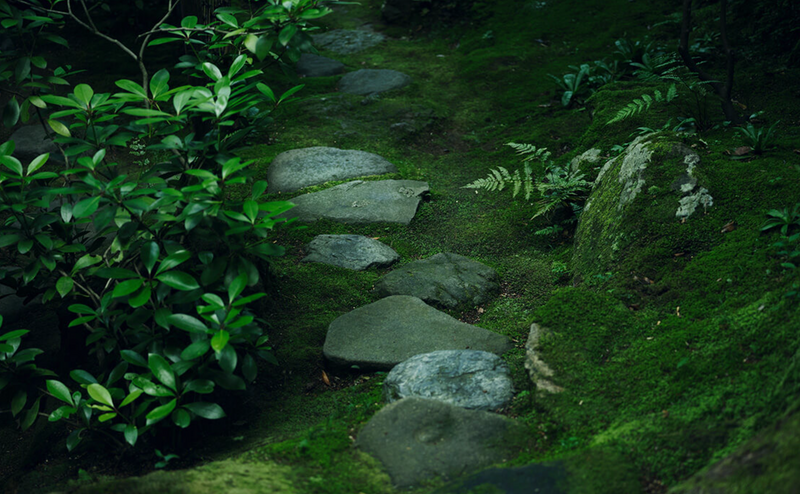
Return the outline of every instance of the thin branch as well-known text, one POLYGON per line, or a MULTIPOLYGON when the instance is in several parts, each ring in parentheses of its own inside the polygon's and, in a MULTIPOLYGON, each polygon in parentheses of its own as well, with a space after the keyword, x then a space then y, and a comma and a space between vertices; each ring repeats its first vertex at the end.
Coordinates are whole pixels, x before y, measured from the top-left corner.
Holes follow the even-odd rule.
MULTIPOLYGON (((144 51, 148 44, 151 35, 147 34, 141 44, 137 60, 142 76, 142 87, 146 93, 148 89, 149 74, 144 63, 144 51)), ((151 31, 156 29, 167 20, 175 8, 180 2, 180 0, 170 0, 168 6, 166 14, 156 23, 151 31)), ((150 104, 146 99, 146 106, 149 110, 150 104)))
MULTIPOLYGON (((119 41, 106 35, 95 28, 94 28, 82 20, 72 11, 71 0, 67 0, 68 15, 80 25, 94 34, 118 46, 127 54, 135 60, 137 60, 136 54, 119 41)), ((91 23, 91 16, 90 18, 89 17, 91 23)))

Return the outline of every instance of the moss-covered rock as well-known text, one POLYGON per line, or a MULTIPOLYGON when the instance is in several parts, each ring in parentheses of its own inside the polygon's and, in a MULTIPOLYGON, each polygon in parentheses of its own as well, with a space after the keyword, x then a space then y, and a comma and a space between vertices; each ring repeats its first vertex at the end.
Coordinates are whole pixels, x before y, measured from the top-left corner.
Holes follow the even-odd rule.
POLYGON ((635 139, 623 154, 606 162, 598 174, 593 190, 581 216, 577 231, 573 262, 573 269, 577 275, 590 276, 606 271, 629 250, 643 239, 642 232, 652 230, 642 226, 679 221, 684 222, 701 208, 705 210, 713 205, 713 199, 708 190, 699 184, 698 175, 699 155, 676 139, 674 135, 652 134, 635 139))

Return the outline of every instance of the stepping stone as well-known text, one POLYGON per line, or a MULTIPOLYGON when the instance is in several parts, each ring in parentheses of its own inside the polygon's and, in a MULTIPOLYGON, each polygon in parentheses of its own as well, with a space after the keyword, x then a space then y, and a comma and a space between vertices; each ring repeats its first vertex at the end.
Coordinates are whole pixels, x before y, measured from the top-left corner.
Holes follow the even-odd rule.
MULTIPOLYGON (((13 133, 9 139, 14 141, 15 145, 15 149, 13 155, 25 165, 41 154, 49 153, 53 154, 58 152, 58 148, 54 142, 48 138, 47 134, 40 124, 28 125, 21 127, 13 133)), ((52 160, 56 156, 51 156, 52 160)))
POLYGON ((405 74, 394 70, 386 69, 362 69, 357 71, 351 72, 342 77, 339 83, 339 91, 344 93, 360 95, 370 95, 404 87, 408 85, 412 82, 412 78, 405 74))
POLYGON ((329 147, 312 147, 287 151, 279 154, 272 162, 268 169, 267 177, 269 193, 286 192, 292 192, 312 185, 316 185, 335 180, 343 180, 361 176, 378 175, 397 172, 396 167, 390 162, 378 155, 358 150, 345 150, 329 147))
POLYGON ((422 195, 430 191, 427 182, 404 180, 386 180, 373 182, 355 181, 346 183, 322 191, 305 194, 290 200, 297 206, 279 216, 288 218, 297 217, 299 221, 312 222, 321 219, 328 219, 345 223, 377 223, 381 222, 409 224, 415 215, 422 195))
POLYGON ((391 296, 356 309, 335 319, 329 326, 323 349, 324 356, 334 364, 349 367, 355 365, 363 369, 389 370, 396 365, 416 355, 441 350, 480 350, 501 354, 513 347, 506 337, 482 328, 463 323, 429 306, 416 297, 404 296, 391 296))
POLYGON ((488 301, 500 287, 495 281, 498 276, 495 270, 483 264, 453 253, 440 253, 429 258, 410 263, 387 274, 377 283, 375 288, 381 296, 396 295, 411 295, 419 298, 428 303, 437 304, 450 308, 463 304, 479 305, 488 301))
POLYGON ((382 462, 393 482, 399 489, 416 485, 423 481, 437 477, 454 478, 511 458, 514 453, 512 437, 521 433, 521 426, 509 418, 488 412, 467 410, 438 401, 412 397, 388 405, 374 415, 358 435, 355 445, 382 462))
POLYGON ((465 480, 456 482, 437 490, 435 494, 465 494, 477 492, 497 492, 505 494, 567 494, 565 488, 569 480, 569 474, 565 465, 560 462, 542 464, 534 463, 520 467, 510 468, 490 468, 470 476, 465 480))
POLYGON ((362 30, 345 30, 339 29, 312 36, 313 42, 321 48, 340 54, 350 54, 359 52, 372 47, 378 44, 386 38, 383 34, 362 30))
POLYGON ((344 64, 336 60, 314 54, 304 53, 301 56, 296 65, 296 70, 297 74, 306 77, 323 77, 337 75, 343 73, 345 69, 344 64))
POLYGON ((383 386, 384 397, 388 403, 412 396, 440 401, 463 408, 488 411, 493 411, 503 408, 510 403, 513 396, 513 386, 508 367, 502 359, 495 354, 473 350, 442 350, 414 356, 394 367, 385 379, 383 386))
POLYGON ((309 254, 301 262, 316 262, 359 271, 374 267, 385 267, 399 260, 400 256, 388 246, 374 239, 359 235, 319 235, 313 239, 308 246, 309 254))

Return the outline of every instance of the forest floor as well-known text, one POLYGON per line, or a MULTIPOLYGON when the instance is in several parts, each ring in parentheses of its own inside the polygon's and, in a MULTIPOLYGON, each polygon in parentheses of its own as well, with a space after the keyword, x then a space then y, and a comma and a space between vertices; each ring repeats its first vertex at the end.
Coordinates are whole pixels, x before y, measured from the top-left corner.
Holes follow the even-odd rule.
MULTIPOLYGON (((155 486, 171 485, 175 492, 221 492, 223 481, 249 467, 253 485, 235 485, 244 492, 369 493, 395 492, 378 462, 351 447, 359 430, 383 406, 381 387, 384 374, 331 369, 321 355, 327 329, 333 319, 379 299, 372 286, 389 270, 353 272, 317 263, 301 263, 307 243, 318 234, 357 234, 378 239, 400 253, 401 265, 442 252, 453 252, 483 262, 500 272, 501 295, 482 306, 450 311, 452 317, 508 336, 516 345, 506 356, 518 395, 505 413, 527 426, 526 445, 510 466, 565 460, 572 477, 566 492, 665 492, 715 460, 724 457, 794 409, 800 382, 796 307, 782 299, 791 277, 782 273, 773 245, 778 234, 759 232, 769 209, 790 207, 800 199, 800 94, 796 69, 741 64, 735 98, 750 111, 764 110, 764 125, 779 121, 777 147, 764 156, 732 161, 730 152, 743 145, 739 134, 721 123, 701 134, 683 134, 684 143, 700 151, 717 203, 689 233, 665 225, 666 236, 648 230, 639 247, 606 271, 574 277, 572 233, 536 235, 548 222, 532 218, 536 206, 509 194, 462 188, 498 165, 517 170, 521 162, 506 142, 530 143, 549 149, 562 164, 594 146, 609 158, 635 137, 638 126, 659 128, 671 117, 692 116, 692 104, 655 110, 617 126, 603 125, 617 110, 657 85, 635 81, 618 83, 569 110, 561 106, 561 93, 548 74, 563 75, 574 65, 613 58, 619 38, 675 48, 676 26, 669 3, 598 0, 497 4, 447 28, 402 29, 381 24, 378 0, 340 7, 321 22, 326 28, 373 29, 391 37, 376 47, 350 55, 321 54, 343 61, 349 69, 390 68, 411 75, 414 83, 403 89, 368 98, 337 93, 338 77, 303 79, 283 75, 267 82, 277 88, 305 84, 301 100, 276 112, 274 125, 242 152, 265 175, 272 158, 284 151, 316 145, 363 150, 383 156, 398 167, 396 178, 427 181, 432 192, 410 225, 344 225, 322 220, 305 229, 277 231, 275 239, 287 252, 272 265, 269 300, 262 307, 279 366, 262 365, 257 384, 245 396, 232 397, 226 408, 230 420, 187 434, 181 454, 167 469, 195 469, 140 478, 159 460, 151 450, 112 458, 97 450, 64 455, 61 432, 35 430, 15 439, 22 449, 42 439, 57 446, 30 453, 23 472, 2 471, 7 492, 79 491, 84 492, 151 492, 155 486), (533 322, 544 324, 560 336, 546 347, 544 356, 562 376, 568 391, 558 396, 537 396, 523 367, 525 339, 533 322), (398 121, 411 122, 413 133, 399 133, 389 125, 398 121), (718 233, 732 220, 737 227, 729 235, 718 233), (639 341, 655 337, 658 345, 646 346, 639 341)), ((414 492, 432 492, 445 484, 438 479, 414 492)), ((797 478, 779 463, 775 475, 797 478)))

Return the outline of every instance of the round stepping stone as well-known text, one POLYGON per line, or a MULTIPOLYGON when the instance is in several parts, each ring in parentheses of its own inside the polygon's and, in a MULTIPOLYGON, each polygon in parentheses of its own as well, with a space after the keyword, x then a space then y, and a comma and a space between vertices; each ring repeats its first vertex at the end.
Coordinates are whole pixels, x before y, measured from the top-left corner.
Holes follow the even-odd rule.
POLYGON ((534 463, 519 467, 511 468, 490 468, 448 485, 437 491, 437 494, 466 494, 478 492, 498 492, 506 494, 567 494, 563 487, 568 484, 570 476, 566 466, 562 462, 545 463, 534 463))
POLYGON ((491 353, 473 350, 444 350, 417 355, 395 366, 388 375, 383 385, 384 398, 389 402, 413 396, 441 401, 463 408, 490 411, 498 410, 509 404, 513 396, 513 386, 508 367, 499 356, 491 353))
POLYGON ((362 30, 345 30, 339 29, 312 36, 313 42, 321 48, 340 54, 350 54, 359 52, 372 47, 378 44, 386 38, 383 34, 362 30))
POLYGON ((323 77, 337 75, 343 73, 345 69, 344 64, 339 61, 325 57, 307 53, 303 53, 295 66, 297 74, 306 77, 323 77))
POLYGON ((269 193, 286 192, 292 192, 308 186, 321 184, 333 180, 342 180, 361 176, 378 175, 397 172, 396 166, 379 155, 357 150, 345 150, 329 147, 311 147, 292 150, 281 153, 274 159, 268 169, 267 177, 269 193))
POLYGON ((501 354, 513 347, 506 337, 482 328, 463 323, 442 312, 430 307, 418 298, 407 296, 391 296, 354 310, 335 319, 329 326, 323 349, 324 356, 334 364, 342 366, 357 366, 363 369, 387 370, 415 355, 441 350, 462 350, 467 349, 480 350, 501 354))
POLYGON ((481 263, 453 253, 440 253, 426 259, 410 263, 389 273, 380 280, 375 287, 381 296, 396 295, 409 295, 417 297, 428 303, 437 304, 450 308, 466 303, 474 305, 486 303, 500 287, 495 281, 498 276, 495 270, 481 263))
POLYGON ((521 433, 521 426, 505 416, 482 411, 468 410, 438 401, 412 397, 388 405, 374 415, 358 435, 355 446, 377 458, 384 466, 396 487, 404 488, 416 485, 423 481, 437 477, 454 478, 511 458, 514 453, 513 437, 521 433))
POLYGON ((13 133, 9 139, 14 141, 15 145, 13 156, 20 160, 24 164, 28 163, 41 154, 49 153, 53 154, 58 152, 58 148, 54 142, 48 138, 47 134, 41 125, 28 125, 21 127, 13 133))
POLYGON ((412 78, 404 73, 388 69, 362 69, 357 71, 351 72, 342 77, 339 83, 339 91, 345 93, 359 95, 370 95, 404 87, 412 82, 412 78))
POLYGON ((319 235, 313 239, 308 246, 309 254, 301 262, 316 262, 359 271, 374 267, 385 267, 397 261, 400 256, 392 249, 386 245, 374 239, 359 235, 319 235))
POLYGON ((295 207, 279 216, 289 218, 296 217, 299 221, 312 222, 321 219, 328 219, 345 223, 377 223, 381 222, 409 224, 415 215, 422 195, 430 191, 427 182, 404 180, 386 180, 369 182, 359 181, 348 182, 322 191, 305 194, 291 199, 295 207))

